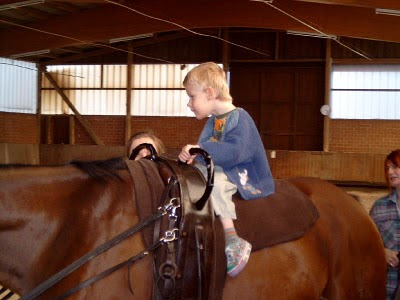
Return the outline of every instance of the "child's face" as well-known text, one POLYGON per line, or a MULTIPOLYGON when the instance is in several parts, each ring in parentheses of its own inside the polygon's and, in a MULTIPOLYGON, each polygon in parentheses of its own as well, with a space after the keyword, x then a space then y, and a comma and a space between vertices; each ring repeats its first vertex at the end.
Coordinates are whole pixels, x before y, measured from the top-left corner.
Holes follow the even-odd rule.
POLYGON ((189 97, 189 101, 187 105, 195 115, 198 120, 204 119, 213 113, 213 100, 209 99, 208 95, 204 89, 199 85, 195 83, 189 82, 185 88, 187 93, 189 97))
MULTIPOLYGON (((154 141, 149 137, 142 137, 133 141, 130 147, 129 154, 131 154, 134 149, 139 145, 145 143, 151 144, 156 148, 154 141)), ((147 148, 143 148, 138 154, 135 159, 136 160, 138 160, 151 154, 149 150, 147 148)), ((158 149, 155 150, 158 151, 158 149)))

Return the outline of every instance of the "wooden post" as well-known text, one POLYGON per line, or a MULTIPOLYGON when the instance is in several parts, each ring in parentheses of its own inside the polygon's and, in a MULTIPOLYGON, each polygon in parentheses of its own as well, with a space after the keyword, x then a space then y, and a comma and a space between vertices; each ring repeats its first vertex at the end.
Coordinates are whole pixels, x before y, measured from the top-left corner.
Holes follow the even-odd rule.
MULTIPOLYGON (((324 104, 329 105, 330 105, 330 87, 332 66, 331 49, 331 41, 330 39, 326 39, 326 45, 325 68, 325 85, 324 104)), ((329 115, 325 116, 324 115, 323 140, 323 151, 325 152, 329 152, 330 144, 330 119, 329 115)))
POLYGON ((275 35, 275 47, 274 60, 278 60, 279 58, 279 48, 280 44, 279 42, 280 36, 279 32, 276 32, 275 35))
POLYGON ((75 143, 75 118, 72 114, 70 117, 69 115, 69 144, 74 145, 75 143))
POLYGON ((40 67, 41 72, 43 73, 53 86, 60 95, 64 101, 74 113, 76 117, 81 124, 85 129, 97 145, 104 145, 104 144, 100 138, 98 138, 92 129, 90 125, 82 116, 71 102, 69 99, 50 74, 42 67, 40 67))
MULTIPOLYGON (((229 44, 224 42, 223 45, 222 59, 223 65, 223 69, 225 72, 227 74, 229 70, 229 61, 230 51, 229 44)), ((223 39, 230 41, 229 40, 229 30, 227 29, 223 29, 223 39)))
POLYGON ((38 64, 37 68, 38 68, 37 76, 38 74, 37 91, 37 108, 36 112, 37 118, 37 132, 38 130, 37 137, 37 144, 41 144, 41 128, 42 124, 41 119, 41 106, 42 102, 41 99, 42 79, 42 74, 40 70, 40 66, 38 64))
POLYGON ((133 53, 132 55, 133 49, 132 42, 128 43, 128 48, 129 52, 127 56, 127 84, 126 105, 126 109, 125 130, 125 145, 127 145, 127 143, 131 136, 131 99, 132 75, 132 71, 133 53))
POLYGON ((51 116, 47 116, 46 119, 46 144, 50 144, 52 143, 51 136, 51 116))

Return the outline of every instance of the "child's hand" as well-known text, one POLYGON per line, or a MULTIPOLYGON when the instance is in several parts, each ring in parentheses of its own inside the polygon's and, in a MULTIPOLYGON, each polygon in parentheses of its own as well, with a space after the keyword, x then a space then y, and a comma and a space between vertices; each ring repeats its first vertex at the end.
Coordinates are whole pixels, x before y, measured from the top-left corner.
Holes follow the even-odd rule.
POLYGON ((193 148, 200 148, 199 145, 192 145, 188 144, 182 148, 181 152, 178 157, 180 161, 185 162, 192 165, 193 161, 197 155, 191 155, 189 152, 190 149, 193 148))

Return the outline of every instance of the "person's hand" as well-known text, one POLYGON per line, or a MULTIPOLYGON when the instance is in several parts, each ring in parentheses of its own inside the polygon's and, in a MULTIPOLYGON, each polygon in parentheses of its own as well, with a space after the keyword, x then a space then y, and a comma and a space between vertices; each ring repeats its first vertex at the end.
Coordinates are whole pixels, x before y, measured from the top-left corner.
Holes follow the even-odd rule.
POLYGON ((385 248, 385 255, 387 263, 388 264, 392 267, 397 267, 399 264, 399 260, 397 256, 399 252, 397 251, 392 250, 387 248, 385 248))
POLYGON ((181 152, 178 157, 180 161, 188 163, 188 164, 192 164, 193 162, 193 161, 197 155, 191 155, 189 152, 190 149, 193 148, 200 148, 199 145, 192 145, 188 144, 182 148, 181 152))

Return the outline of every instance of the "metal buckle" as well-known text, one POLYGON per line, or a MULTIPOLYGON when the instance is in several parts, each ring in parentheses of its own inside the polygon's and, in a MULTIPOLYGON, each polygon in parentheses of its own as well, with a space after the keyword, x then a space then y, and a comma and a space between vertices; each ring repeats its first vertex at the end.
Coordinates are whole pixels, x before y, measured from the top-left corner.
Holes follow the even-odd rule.
POLYGON ((166 235, 159 240, 164 244, 167 244, 172 241, 177 240, 178 237, 176 233, 180 231, 179 230, 178 228, 174 228, 174 229, 166 231, 165 234, 166 235))
POLYGON ((174 197, 170 199, 170 202, 163 207, 159 207, 158 210, 159 210, 163 213, 161 214, 164 215, 169 211, 170 212, 169 215, 170 218, 177 219, 176 209, 180 207, 179 201, 178 200, 179 198, 174 197), (177 203, 174 203, 175 202, 177 203))

